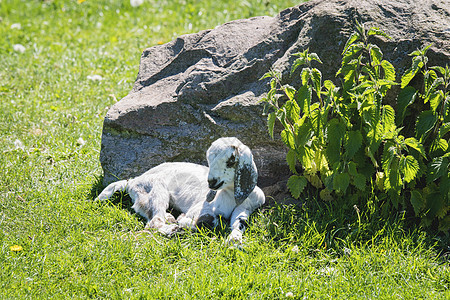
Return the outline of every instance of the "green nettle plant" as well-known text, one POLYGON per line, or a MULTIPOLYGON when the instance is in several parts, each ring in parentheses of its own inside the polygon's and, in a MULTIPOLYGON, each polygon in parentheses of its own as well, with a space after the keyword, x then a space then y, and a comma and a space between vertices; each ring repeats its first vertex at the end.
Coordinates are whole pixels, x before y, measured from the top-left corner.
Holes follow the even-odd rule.
POLYGON ((264 99, 269 132, 273 139, 275 120, 282 124, 281 138, 288 147, 287 162, 293 174, 288 181, 288 188, 294 198, 299 198, 307 185, 317 188, 321 199, 328 201, 338 197, 344 197, 351 200, 368 199, 371 194, 383 205, 382 211, 387 214, 393 209, 405 209, 411 207, 416 216, 420 217, 424 226, 429 226, 434 220, 438 220, 440 230, 447 232, 450 226, 449 206, 450 190, 450 151, 448 146, 450 126, 450 67, 428 67, 426 54, 430 45, 411 53, 413 65, 402 75, 400 84, 396 82, 395 66, 383 58, 382 49, 368 41, 370 36, 390 37, 378 28, 365 29, 358 23, 357 29, 349 38, 343 50, 342 64, 336 75, 342 84, 338 87, 330 80, 322 81, 322 73, 312 66, 313 62, 321 63, 319 56, 306 50, 298 54, 291 70, 291 77, 300 75, 301 85, 298 89, 282 83, 281 74, 273 69, 262 77, 270 79, 270 90, 264 99), (395 85, 401 85, 395 109, 383 101, 388 91, 395 85), (413 78, 423 75, 423 85, 419 90, 409 85, 413 78), (425 108, 416 116, 412 107, 425 108))

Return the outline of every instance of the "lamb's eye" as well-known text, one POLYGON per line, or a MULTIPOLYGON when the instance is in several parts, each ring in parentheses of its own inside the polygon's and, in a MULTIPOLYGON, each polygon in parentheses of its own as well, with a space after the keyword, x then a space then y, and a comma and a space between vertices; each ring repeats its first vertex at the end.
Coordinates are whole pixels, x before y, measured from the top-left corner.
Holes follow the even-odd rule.
POLYGON ((226 164, 227 168, 231 168, 235 167, 236 163, 236 160, 234 155, 233 155, 227 160, 226 164))

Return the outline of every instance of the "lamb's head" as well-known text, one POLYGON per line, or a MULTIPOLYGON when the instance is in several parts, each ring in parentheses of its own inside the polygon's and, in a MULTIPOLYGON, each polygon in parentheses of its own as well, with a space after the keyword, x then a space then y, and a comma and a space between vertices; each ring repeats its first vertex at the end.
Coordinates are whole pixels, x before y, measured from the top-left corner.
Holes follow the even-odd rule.
POLYGON ((234 188, 234 194, 235 200, 238 205, 244 201, 253 190, 256 185, 258 175, 256 166, 250 149, 236 138, 231 137, 221 138, 212 143, 207 152, 207 158, 209 166, 208 182, 210 189, 215 190, 227 188, 234 188))

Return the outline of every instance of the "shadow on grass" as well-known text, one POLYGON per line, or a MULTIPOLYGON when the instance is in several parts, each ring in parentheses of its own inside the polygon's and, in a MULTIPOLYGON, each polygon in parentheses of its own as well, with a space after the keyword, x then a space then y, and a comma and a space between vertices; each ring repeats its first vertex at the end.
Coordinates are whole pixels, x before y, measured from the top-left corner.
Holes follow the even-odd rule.
MULTIPOLYGON (((112 197, 107 200, 97 200, 100 202, 104 202, 112 206, 122 209, 124 209, 134 214, 136 212, 132 208, 133 203, 131 197, 125 192, 115 192, 112 197)), ((104 188, 103 181, 103 176, 99 176, 94 183, 91 188, 90 197, 91 200, 95 201, 96 197, 101 193, 104 188)), ((136 214, 144 223, 145 218, 137 214, 136 214)))
MULTIPOLYGON (((133 214, 144 224, 146 223, 146 219, 140 215, 136 213, 132 207, 133 206, 133 202, 131 198, 127 192, 115 192, 111 198, 107 200, 99 201, 115 207, 120 209, 124 209, 133 214)), ((220 216, 218 226, 214 228, 210 228, 206 227, 199 229, 199 233, 204 236, 207 236, 211 237, 219 235, 225 238, 230 231, 228 227, 229 222, 220 216)), ((91 188, 90 195, 90 199, 94 201, 104 188, 103 181, 103 176, 101 176, 96 178, 96 180, 91 188)), ((180 214, 180 212, 176 210, 171 207, 170 206, 168 212, 172 214, 176 219, 180 214)))
POLYGON ((264 236, 278 247, 285 245, 305 244, 311 251, 320 250, 342 254, 343 250, 353 246, 373 246, 392 243, 403 247, 423 245, 426 249, 434 249, 445 262, 450 256, 450 241, 449 236, 430 227, 424 228, 420 227, 417 218, 405 211, 391 211, 387 216, 383 209, 383 202, 372 199, 364 203, 345 203, 344 201, 326 202, 318 199, 314 192, 297 204, 286 205, 277 203, 263 207, 262 211, 254 219, 253 229, 258 234, 264 236))
MULTIPOLYGON (((337 253, 352 245, 373 245, 384 243, 386 239, 394 239, 395 243, 402 244, 406 239, 413 244, 424 243, 426 247, 435 249, 444 260, 450 256, 450 241, 449 236, 430 228, 426 229, 420 228, 416 219, 405 211, 397 212, 391 212, 386 218, 382 211, 383 203, 373 199, 364 203, 326 202, 319 200, 315 192, 311 190, 306 198, 301 201, 287 199, 281 203, 277 203, 268 198, 267 204, 251 215, 248 231, 263 237, 278 247, 288 244, 309 243, 309 248, 329 251, 337 253)), ((135 213, 132 207, 133 203, 129 195, 125 192, 117 192, 107 201, 109 205, 135 213)), ((224 238, 230 233, 228 220, 221 218, 217 227, 212 229, 204 228, 199 230, 200 235, 209 237, 220 236, 224 238)), ((102 177, 98 177, 92 186, 90 197, 93 201, 103 189, 102 177)), ((179 212, 173 209, 168 211, 178 218, 179 212)), ((136 213, 139 220, 145 224, 146 219, 136 213)))

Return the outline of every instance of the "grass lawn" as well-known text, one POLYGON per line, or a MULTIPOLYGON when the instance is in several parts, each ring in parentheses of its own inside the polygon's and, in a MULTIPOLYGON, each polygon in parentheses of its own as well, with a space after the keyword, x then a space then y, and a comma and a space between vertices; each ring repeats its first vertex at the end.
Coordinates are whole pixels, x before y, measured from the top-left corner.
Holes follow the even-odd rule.
POLYGON ((128 1, 24 0, 0 0, 0 299, 78 298, 135 299, 303 299, 449 299, 450 273, 448 259, 448 238, 410 227, 402 214, 394 214, 388 221, 378 218, 376 199, 357 210, 321 203, 312 196, 301 206, 269 206, 254 214, 242 249, 230 248, 223 244, 229 229, 224 226, 212 232, 187 233, 171 239, 142 231, 145 223, 126 208, 126 197, 119 196, 112 202, 101 203, 91 201, 98 191, 102 172, 99 162, 102 120, 109 107, 128 93, 136 77, 141 53, 144 48, 169 41, 179 35, 214 27, 227 21, 259 15, 272 15, 299 2, 289 0, 275 1, 147 0, 140 7, 132 7, 128 1))

